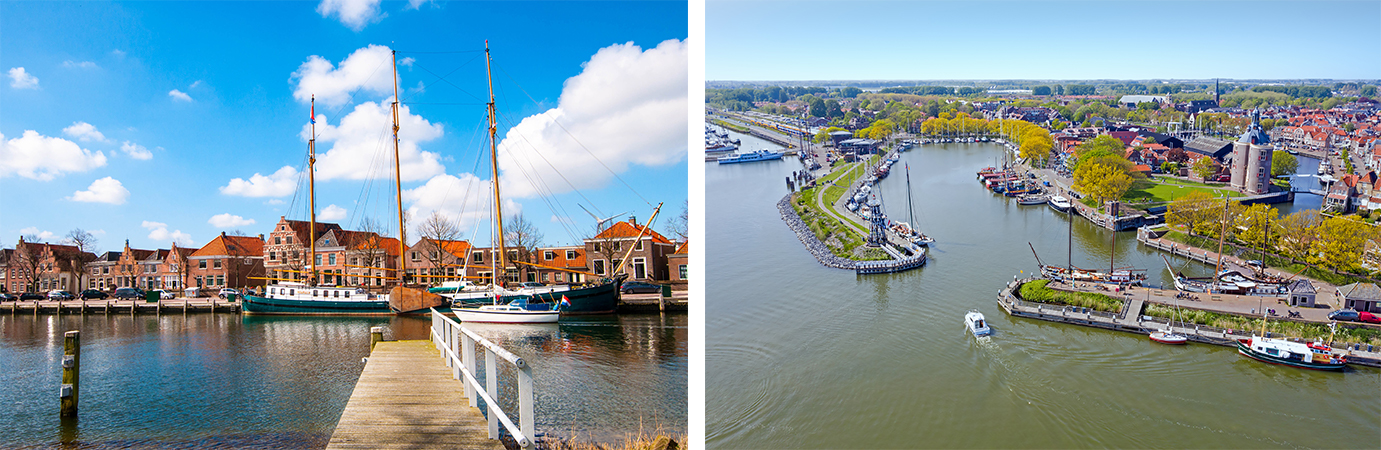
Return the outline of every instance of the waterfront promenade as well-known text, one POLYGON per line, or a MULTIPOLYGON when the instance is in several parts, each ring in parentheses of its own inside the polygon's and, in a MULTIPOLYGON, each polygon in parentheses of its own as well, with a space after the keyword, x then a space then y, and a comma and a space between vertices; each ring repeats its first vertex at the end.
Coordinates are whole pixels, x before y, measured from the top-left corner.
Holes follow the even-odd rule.
POLYGON ((55 313, 60 314, 117 314, 152 313, 156 314, 175 313, 228 312, 240 312, 240 302, 213 298, 181 298, 155 301, 100 299, 47 300, 20 301, 0 303, 0 313, 21 314, 55 313))
POLYGON ((432 341, 428 340, 380 341, 372 351, 326 449, 393 449, 428 448, 503 449, 501 441, 488 438, 488 424, 478 408, 470 407, 461 381, 457 380, 446 366, 432 341))
MULTIPOLYGON (((1013 316, 1148 335, 1152 332, 1169 328, 1188 337, 1192 342, 1235 347, 1237 339, 1244 339, 1252 336, 1252 330, 1228 329, 1182 323, 1172 325, 1166 318, 1144 316, 1142 310, 1146 302, 1174 304, 1172 292, 1146 288, 1133 288, 1123 294, 1127 297, 1123 311, 1116 313, 1094 311, 1084 308, 1024 301, 1015 296, 1021 285, 1035 279, 1030 278, 1011 281, 998 292, 998 305, 1008 314, 1013 316)), ((1350 353, 1349 359, 1353 364, 1371 367, 1381 367, 1381 350, 1369 346, 1334 342, 1334 348, 1347 348, 1350 353)), ((1243 307, 1244 299, 1206 299, 1187 305, 1181 302, 1180 307, 1234 313, 1236 308, 1243 307), (1214 303, 1210 308, 1200 303, 1214 303)), ((1114 296, 1118 294, 1089 283, 1081 283, 1078 288, 1053 282, 1046 286, 1057 289, 1100 293, 1114 296)), ((1277 315, 1272 320, 1288 320, 1277 315)), ((1246 310, 1239 314, 1247 315, 1246 310)))

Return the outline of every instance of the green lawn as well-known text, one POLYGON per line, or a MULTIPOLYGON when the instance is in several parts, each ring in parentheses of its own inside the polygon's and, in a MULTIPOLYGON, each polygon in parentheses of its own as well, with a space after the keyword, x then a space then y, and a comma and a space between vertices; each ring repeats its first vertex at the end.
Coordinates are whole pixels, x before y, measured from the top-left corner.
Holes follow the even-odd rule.
POLYGON ((1225 189, 1220 189, 1199 183, 1170 178, 1136 180, 1122 197, 1123 201, 1131 203, 1158 203, 1169 202, 1187 195, 1196 191, 1204 192, 1214 197, 1221 198, 1226 195, 1232 197, 1242 197, 1240 193, 1225 189))

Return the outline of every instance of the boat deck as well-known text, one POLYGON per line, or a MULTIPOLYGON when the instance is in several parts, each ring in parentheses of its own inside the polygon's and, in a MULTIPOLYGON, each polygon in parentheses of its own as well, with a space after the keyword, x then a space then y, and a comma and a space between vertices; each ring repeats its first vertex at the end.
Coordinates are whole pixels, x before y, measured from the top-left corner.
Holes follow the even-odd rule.
POLYGON ((371 354, 329 442, 326 449, 381 449, 428 448, 504 449, 501 441, 488 438, 488 425, 480 410, 469 406, 461 381, 455 380, 432 342, 428 340, 379 342, 371 354))

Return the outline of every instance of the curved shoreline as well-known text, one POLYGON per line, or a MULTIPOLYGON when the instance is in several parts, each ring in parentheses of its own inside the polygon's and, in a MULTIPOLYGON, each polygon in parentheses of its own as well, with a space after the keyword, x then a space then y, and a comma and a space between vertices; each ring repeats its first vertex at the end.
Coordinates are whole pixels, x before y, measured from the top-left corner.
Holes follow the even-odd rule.
POLYGON ((800 218, 790 204, 791 194, 787 194, 777 204, 782 219, 820 264, 829 267, 848 270, 856 270, 858 262, 856 261, 836 256, 816 237, 814 233, 800 218))

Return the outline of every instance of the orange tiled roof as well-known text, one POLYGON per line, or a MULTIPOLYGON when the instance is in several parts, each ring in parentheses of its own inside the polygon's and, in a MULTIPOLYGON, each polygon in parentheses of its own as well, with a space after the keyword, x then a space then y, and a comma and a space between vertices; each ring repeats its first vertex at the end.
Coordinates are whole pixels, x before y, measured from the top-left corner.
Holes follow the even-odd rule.
POLYGON ((674 254, 684 254, 688 253, 688 241, 682 243, 677 247, 675 251, 671 252, 674 254))
POLYGON ((382 249, 390 256, 397 256, 400 254, 399 249, 399 242, 397 238, 381 237, 376 235, 368 238, 351 247, 352 250, 357 250, 365 248, 377 248, 382 249))
POLYGON ((623 238, 635 238, 641 233, 647 237, 651 237, 653 242, 660 243, 671 244, 669 240, 654 230, 648 228, 644 225, 635 225, 627 221, 616 223, 596 236, 594 239, 623 238))
POLYGON ((257 256, 262 256, 264 242, 257 237, 249 236, 234 236, 222 234, 190 255, 194 257, 201 256, 234 256, 238 257, 257 256))

